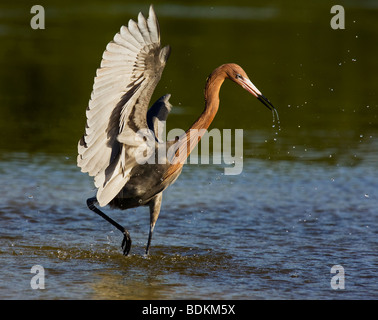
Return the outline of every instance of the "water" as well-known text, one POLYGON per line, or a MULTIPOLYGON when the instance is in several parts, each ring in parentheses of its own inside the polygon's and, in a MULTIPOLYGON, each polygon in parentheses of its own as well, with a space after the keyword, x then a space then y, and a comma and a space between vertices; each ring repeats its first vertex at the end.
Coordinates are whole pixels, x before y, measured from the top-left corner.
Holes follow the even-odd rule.
POLYGON ((155 228, 150 257, 144 255, 149 226, 148 207, 124 211, 103 209, 114 219, 129 229, 133 242, 130 257, 121 255, 121 233, 85 207, 85 200, 95 194, 92 180, 76 167, 76 145, 84 130, 85 112, 95 72, 106 44, 120 27, 141 10, 147 12, 149 3, 89 2, 62 4, 51 0, 46 7, 46 30, 30 29, 30 4, 26 1, 0 5, 2 14, 0 60, 0 256, 0 299, 377 299, 378 231, 378 168, 377 39, 376 8, 371 1, 346 1, 346 30, 333 30, 330 26, 330 4, 326 1, 303 5, 295 1, 279 2, 232 2, 220 1, 209 7, 198 1, 188 5, 172 5, 164 0, 154 5, 160 19, 163 45, 171 44, 172 54, 154 98, 169 92, 174 106, 167 123, 168 129, 189 127, 203 109, 203 89, 206 77, 215 67, 226 62, 236 62, 243 66, 252 81, 277 109, 279 114, 272 114, 256 99, 230 82, 222 85, 220 109, 210 129, 243 129, 243 170, 240 175, 224 176, 224 164, 187 164, 177 182, 165 191, 161 213, 155 228), (31 289, 31 267, 41 265, 45 271, 45 289, 31 289), (334 290, 331 286, 333 265, 341 265, 345 271, 345 290, 334 290))
POLYGON ((181 299, 205 298, 228 299, 377 299, 376 271, 377 267, 377 182, 374 168, 369 163, 355 167, 316 166, 298 162, 247 160, 241 176, 225 176, 219 166, 187 166, 179 180, 166 191, 161 214, 156 227, 150 257, 143 256, 148 233, 148 208, 142 208, 126 211, 112 211, 111 216, 128 226, 133 240, 131 256, 122 256, 120 246, 122 238, 120 233, 86 208, 84 199, 92 195, 91 185, 75 167, 72 159, 41 155, 7 154, 7 160, 1 159, 0 170, 3 183, 0 191, 5 197, 0 206, 2 279, 0 290, 2 298, 39 299, 181 299), (346 288, 342 291, 331 290, 330 283, 332 276, 330 270, 333 265, 343 265, 346 275, 346 288), (29 283, 32 277, 30 270, 33 265, 43 265, 46 273, 46 289, 32 290, 29 283))

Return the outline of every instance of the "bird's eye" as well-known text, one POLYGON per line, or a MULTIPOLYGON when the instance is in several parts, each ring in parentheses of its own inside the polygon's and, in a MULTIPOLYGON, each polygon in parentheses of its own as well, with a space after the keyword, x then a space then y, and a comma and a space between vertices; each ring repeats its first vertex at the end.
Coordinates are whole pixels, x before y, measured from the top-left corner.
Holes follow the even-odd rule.
POLYGON ((236 79, 241 80, 243 78, 240 74, 236 74, 236 79))

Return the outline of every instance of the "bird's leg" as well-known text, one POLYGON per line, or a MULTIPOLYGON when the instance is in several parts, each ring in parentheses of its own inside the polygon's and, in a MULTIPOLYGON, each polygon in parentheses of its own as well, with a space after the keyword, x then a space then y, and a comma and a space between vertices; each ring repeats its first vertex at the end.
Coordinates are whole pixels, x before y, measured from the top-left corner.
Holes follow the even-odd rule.
POLYGON ((88 208, 99 215, 114 226, 124 234, 124 238, 122 242, 123 255, 124 253, 125 257, 129 252, 131 247, 131 243, 132 243, 130 235, 127 229, 126 229, 120 225, 115 221, 109 217, 96 207, 94 204, 97 200, 95 196, 91 198, 87 199, 87 204, 88 208))
POLYGON ((162 192, 158 194, 149 202, 150 214, 150 227, 148 241, 146 249, 146 255, 148 255, 151 242, 152 236, 156 221, 157 221, 160 211, 162 199, 162 192))

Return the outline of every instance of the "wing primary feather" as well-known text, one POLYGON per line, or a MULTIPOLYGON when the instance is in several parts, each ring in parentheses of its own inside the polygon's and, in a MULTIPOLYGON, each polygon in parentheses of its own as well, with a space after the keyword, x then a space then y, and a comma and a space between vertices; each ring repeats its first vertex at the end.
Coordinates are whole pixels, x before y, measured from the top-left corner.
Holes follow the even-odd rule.
MULTIPOLYGON (((142 47, 141 43, 136 40, 134 36, 130 33, 129 29, 125 26, 122 26, 119 33, 120 37, 124 40, 125 46, 126 48, 131 49, 132 49, 133 46, 136 49, 135 52, 138 53, 142 47)), ((118 38, 117 33, 114 39, 117 43, 117 41, 124 42, 118 38)))
POLYGON ((144 39, 144 40, 147 44, 151 44, 152 43, 148 27, 147 22, 145 18, 141 12, 140 12, 138 16, 138 26, 141 33, 144 39))
POLYGON ((137 24, 134 20, 130 19, 128 25, 128 29, 132 36, 141 44, 145 43, 142 35, 137 24))
POLYGON ((160 43, 160 29, 158 21, 152 5, 151 4, 149 11, 149 16, 147 20, 148 27, 150 32, 150 35, 152 42, 159 43, 160 43))

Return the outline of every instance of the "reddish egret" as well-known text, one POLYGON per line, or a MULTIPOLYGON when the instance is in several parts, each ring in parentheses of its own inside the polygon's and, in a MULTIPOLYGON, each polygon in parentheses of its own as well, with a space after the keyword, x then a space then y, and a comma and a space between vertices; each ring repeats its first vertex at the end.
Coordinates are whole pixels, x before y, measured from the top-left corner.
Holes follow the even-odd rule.
POLYGON ((161 77, 164 68, 170 54, 170 46, 161 48, 159 25, 153 7, 150 6, 148 20, 139 12, 137 23, 130 19, 128 27, 123 26, 107 46, 102 58, 100 67, 97 71, 90 100, 86 113, 87 119, 85 133, 79 142, 77 163, 81 170, 94 177, 94 183, 98 190, 96 196, 88 199, 87 204, 90 209, 109 222, 123 233, 122 249, 125 256, 130 252, 131 240, 128 230, 102 212, 95 204, 101 207, 108 205, 114 208, 126 209, 142 206, 148 206, 150 210, 150 227, 146 251, 148 255, 154 228, 160 212, 163 191, 176 180, 181 173, 184 161, 201 138, 201 134, 189 134, 197 129, 207 129, 216 115, 219 104, 219 90, 225 78, 231 80, 252 94, 271 110, 275 110, 273 106, 252 83, 242 68, 235 64, 225 64, 215 69, 207 79, 205 90, 205 109, 187 132, 173 141, 168 141, 164 144, 167 151, 175 143, 187 146, 186 152, 175 151, 176 161, 168 160, 142 164, 137 161, 136 156, 138 149, 146 141, 138 136, 138 132, 149 129, 154 136, 152 148, 157 149, 162 142, 157 136, 157 125, 164 123, 172 106, 169 102, 169 93, 159 99, 148 109, 149 103, 154 90, 161 77))

